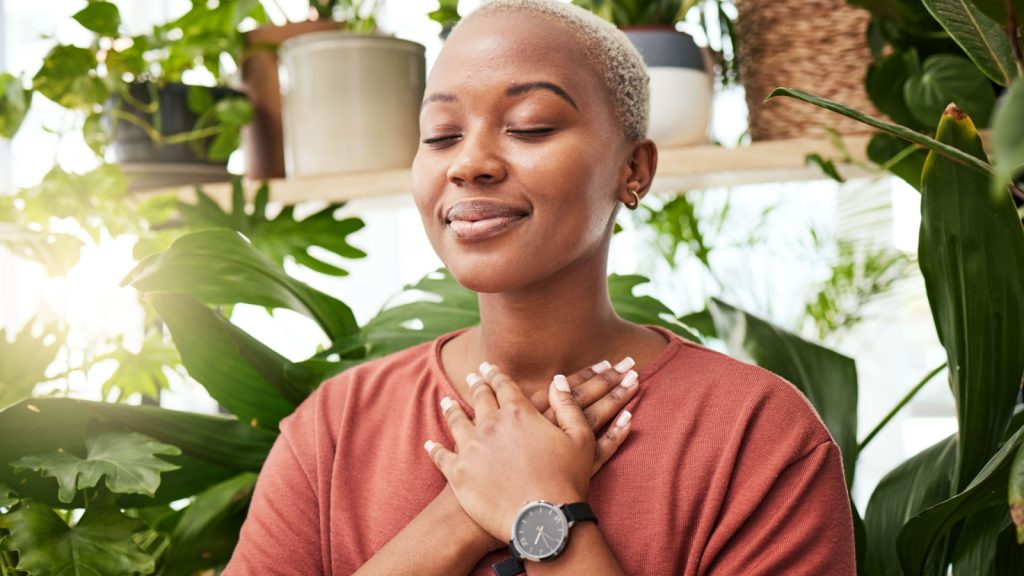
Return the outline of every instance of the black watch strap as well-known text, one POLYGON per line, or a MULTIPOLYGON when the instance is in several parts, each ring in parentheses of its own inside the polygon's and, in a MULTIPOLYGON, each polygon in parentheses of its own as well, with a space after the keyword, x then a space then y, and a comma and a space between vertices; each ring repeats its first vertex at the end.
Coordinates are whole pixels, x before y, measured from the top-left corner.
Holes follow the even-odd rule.
POLYGON ((495 576, 516 576, 525 573, 525 567, 520 559, 514 555, 509 558, 491 565, 495 576))
POLYGON ((578 502, 574 503, 565 504, 561 507, 569 523, 584 521, 589 521, 598 522, 597 518, 589 504, 585 502, 578 502))

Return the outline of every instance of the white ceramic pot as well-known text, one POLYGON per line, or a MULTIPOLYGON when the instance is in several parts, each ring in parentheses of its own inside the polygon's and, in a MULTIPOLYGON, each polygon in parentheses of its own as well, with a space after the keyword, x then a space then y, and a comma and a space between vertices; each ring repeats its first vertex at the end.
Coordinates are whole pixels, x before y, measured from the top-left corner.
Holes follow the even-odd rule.
POLYGON ((696 45, 691 37, 667 27, 631 28, 623 30, 643 56, 650 76, 650 119, 648 137, 662 147, 676 147, 703 144, 708 141, 714 81, 710 69, 710 57, 696 45))
POLYGON ((425 86, 425 48, 420 44, 396 38, 330 31, 305 34, 282 43, 279 53, 286 174, 290 178, 345 172, 410 167, 417 148, 419 133, 418 116, 425 86))

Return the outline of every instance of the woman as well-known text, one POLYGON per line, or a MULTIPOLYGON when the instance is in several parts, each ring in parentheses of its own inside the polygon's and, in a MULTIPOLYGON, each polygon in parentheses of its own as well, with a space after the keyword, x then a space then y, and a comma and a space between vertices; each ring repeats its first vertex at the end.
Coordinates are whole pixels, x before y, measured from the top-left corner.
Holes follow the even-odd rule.
POLYGON ((460 284, 479 293, 480 325, 354 368, 326 382, 286 420, 257 484, 251 509, 227 574, 514 574, 524 569, 530 574, 854 574, 852 520, 839 451, 804 397, 777 376, 684 341, 664 328, 627 323, 614 313, 607 294, 606 261, 619 202, 635 209, 656 174, 657 149, 646 136, 648 78, 638 54, 619 31, 582 9, 548 0, 497 0, 478 9, 454 29, 431 71, 421 114, 421 142, 412 170, 414 196, 432 246, 460 284))

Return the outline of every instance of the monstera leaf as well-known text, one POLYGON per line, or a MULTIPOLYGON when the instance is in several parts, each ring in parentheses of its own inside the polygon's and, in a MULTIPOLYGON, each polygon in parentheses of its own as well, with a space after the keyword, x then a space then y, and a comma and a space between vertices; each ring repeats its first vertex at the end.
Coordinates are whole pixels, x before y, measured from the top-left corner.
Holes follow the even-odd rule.
POLYGON ((111 491, 117 493, 135 493, 153 496, 159 486, 161 473, 179 468, 157 457, 157 455, 178 455, 182 453, 177 447, 161 443, 139 433, 107 431, 88 435, 85 440, 87 454, 85 458, 63 451, 23 457, 11 463, 16 471, 27 469, 39 471, 42 475, 56 478, 59 485, 59 497, 62 502, 71 503, 77 491, 97 486, 101 478, 105 478, 105 485, 111 491))
POLYGON ((50 333, 45 328, 39 336, 32 335, 32 320, 15 337, 13 342, 9 341, 6 330, 0 327, 0 411, 30 396, 35 385, 45 380, 45 370, 53 361, 61 345, 63 336, 50 333))
POLYGON ((119 402, 136 393, 153 398, 158 398, 160 389, 168 389, 169 385, 165 369, 180 369, 181 360, 176 348, 158 333, 154 332, 145 339, 139 352, 134 353, 120 347, 115 351, 97 359, 96 363, 102 360, 115 360, 118 364, 117 370, 102 384, 102 395, 106 399, 112 390, 117 389, 117 396, 114 401, 119 402))

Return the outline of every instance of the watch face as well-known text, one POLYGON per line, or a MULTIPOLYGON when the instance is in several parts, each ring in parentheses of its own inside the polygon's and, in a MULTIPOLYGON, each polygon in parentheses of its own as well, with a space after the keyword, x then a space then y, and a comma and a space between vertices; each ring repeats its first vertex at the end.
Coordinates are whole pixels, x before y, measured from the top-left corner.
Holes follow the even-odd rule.
POLYGON ((556 506, 546 502, 536 502, 525 507, 521 510, 514 523, 513 538, 516 548, 524 559, 537 561, 547 559, 555 556, 561 552, 566 543, 568 526, 564 513, 556 506))

